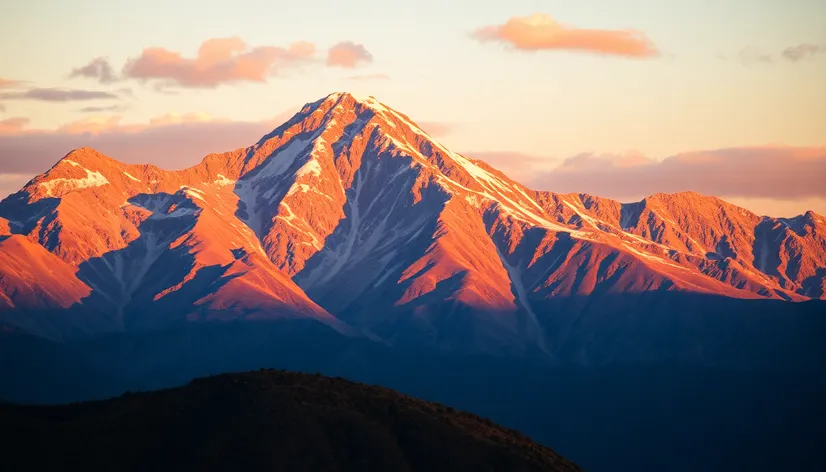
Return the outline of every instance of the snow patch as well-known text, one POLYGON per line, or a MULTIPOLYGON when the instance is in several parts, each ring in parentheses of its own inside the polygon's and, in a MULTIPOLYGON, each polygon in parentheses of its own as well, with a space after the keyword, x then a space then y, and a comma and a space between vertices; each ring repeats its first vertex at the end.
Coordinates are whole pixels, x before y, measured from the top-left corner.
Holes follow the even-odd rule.
POLYGON ((519 264, 514 265, 510 265, 497 246, 496 250, 502 264, 507 272, 513 288, 513 291, 519 304, 524 308, 526 316, 523 328, 528 339, 534 342, 543 351, 548 352, 545 343, 545 339, 543 330, 536 314, 531 307, 528 297, 528 293, 522 281, 523 273, 519 264))
POLYGON ((231 185, 235 184, 237 182, 234 180, 228 179, 228 178, 221 174, 217 174, 217 179, 213 181, 213 184, 220 186, 224 186, 231 185))
POLYGON ((309 174, 317 176, 321 175, 322 169, 320 164, 315 158, 311 158, 309 161, 296 172, 296 178, 304 176, 309 174))
POLYGON ((196 189, 190 188, 186 188, 184 191, 185 195, 189 196, 189 197, 203 201, 205 201, 205 200, 202 195, 204 193, 196 189))
POLYGON ((280 147, 261 167, 255 177, 256 179, 279 176, 288 170, 299 156, 301 152, 305 150, 311 140, 293 138, 288 145, 280 147))
POLYGON ((141 182, 141 180, 135 177, 128 173, 129 172, 124 171, 123 174, 128 178, 132 180, 137 182, 141 182))
MULTIPOLYGON (((76 179, 58 178, 37 184, 44 189, 48 196, 59 196, 54 193, 59 191, 61 195, 77 190, 103 186, 110 183, 103 174, 97 171, 91 171, 84 168, 87 174, 86 178, 76 179)), ((70 162, 65 160, 63 162, 70 162)))

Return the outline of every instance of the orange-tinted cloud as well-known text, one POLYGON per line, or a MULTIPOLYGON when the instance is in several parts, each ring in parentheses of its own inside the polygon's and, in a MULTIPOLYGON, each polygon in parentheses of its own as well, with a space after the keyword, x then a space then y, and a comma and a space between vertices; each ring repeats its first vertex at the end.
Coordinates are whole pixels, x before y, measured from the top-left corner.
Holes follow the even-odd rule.
POLYGON ((600 54, 642 58, 655 56, 659 53, 652 41, 643 33, 633 30, 618 30, 584 29, 560 24, 549 15, 543 14, 535 14, 528 17, 513 17, 503 24, 486 26, 475 31, 473 35, 477 40, 500 42, 519 50, 527 51, 546 50, 566 50, 588 52, 600 54))
POLYGON ((327 65, 348 68, 354 68, 364 63, 368 63, 372 62, 373 58, 372 54, 361 44, 357 44, 350 41, 343 41, 330 48, 328 52, 327 65))
POLYGON ((563 193, 582 192, 624 200, 634 200, 658 192, 670 193, 690 190, 705 194, 733 198, 794 200, 826 197, 826 147, 765 146, 723 149, 679 154, 660 161, 645 158, 638 155, 622 156, 583 154, 567 159, 556 169, 536 175, 530 183, 535 188, 563 193))
POLYGON ((0 134, 5 133, 12 133, 17 132, 21 130, 27 126, 30 121, 28 118, 22 117, 12 117, 0 121, 0 134))
POLYGON ((0 78, 0 89, 7 88, 13 88, 17 87, 23 83, 22 81, 12 80, 0 78))
POLYGON ((185 58, 180 53, 157 47, 144 49, 140 56, 130 59, 124 67, 123 72, 124 76, 137 79, 156 80, 185 87, 198 88, 213 88, 223 84, 242 82, 266 82, 267 78, 281 68, 291 66, 310 59, 315 53, 315 45, 307 42, 296 42, 286 48, 273 46, 250 47, 238 37, 209 39, 202 44, 195 58, 185 58))

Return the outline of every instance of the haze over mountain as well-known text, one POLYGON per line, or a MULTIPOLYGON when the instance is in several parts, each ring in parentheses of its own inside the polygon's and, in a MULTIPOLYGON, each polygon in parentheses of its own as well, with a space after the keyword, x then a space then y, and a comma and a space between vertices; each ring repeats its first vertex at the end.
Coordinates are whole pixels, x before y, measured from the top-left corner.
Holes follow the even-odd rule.
POLYGON ((580 327, 550 329, 559 310, 588 318, 596 301, 618 296, 642 297, 641 306, 661 303, 669 294, 799 302, 826 297, 826 219, 812 212, 790 219, 761 217, 716 198, 690 193, 654 195, 630 205, 585 194, 557 194, 530 190, 487 165, 445 149, 405 115, 371 98, 335 93, 303 107, 300 112, 251 147, 207 156, 200 165, 177 172, 146 165, 127 165, 89 149, 76 149, 0 204, 0 298, 2 323, 14 329, 57 340, 113 332, 154 330, 207 321, 311 318, 350 336, 362 336, 393 345, 431 346, 441 350, 479 352, 543 352, 554 358, 580 327))

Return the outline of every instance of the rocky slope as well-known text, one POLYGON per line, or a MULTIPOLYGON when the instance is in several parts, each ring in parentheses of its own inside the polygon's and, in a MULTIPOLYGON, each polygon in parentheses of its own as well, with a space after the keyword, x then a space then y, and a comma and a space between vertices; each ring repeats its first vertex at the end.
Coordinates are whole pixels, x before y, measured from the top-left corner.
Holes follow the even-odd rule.
POLYGON ((406 116, 372 99, 338 92, 311 104, 250 148, 207 156, 200 165, 181 171, 123 164, 89 149, 75 150, 0 204, 0 323, 56 339, 103 332, 164 329, 194 322, 239 319, 311 318, 348 335, 362 335, 391 344, 425 345, 447 350, 507 352, 533 350, 554 356, 582 327, 576 319, 593 315, 596 301, 616 297, 650 312, 672 294, 797 302, 826 297, 826 219, 811 212, 793 219, 761 217, 716 198, 690 193, 653 195, 640 202, 627 204, 588 195, 565 195, 530 190, 482 162, 468 159, 441 146, 406 116), (559 309, 574 318, 560 326, 559 309))

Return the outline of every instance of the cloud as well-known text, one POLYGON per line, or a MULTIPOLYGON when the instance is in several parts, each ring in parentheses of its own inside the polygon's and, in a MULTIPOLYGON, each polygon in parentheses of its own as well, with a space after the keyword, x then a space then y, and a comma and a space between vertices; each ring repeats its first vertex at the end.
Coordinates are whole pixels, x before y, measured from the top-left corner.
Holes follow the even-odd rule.
POLYGON ((761 64, 769 64, 774 62, 774 58, 771 54, 765 53, 753 47, 746 47, 741 50, 738 55, 742 63, 747 64, 752 64, 756 63, 761 64))
POLYGON ((792 62, 797 62, 806 59, 811 58, 817 54, 826 53, 826 48, 815 44, 807 43, 796 46, 787 48, 782 52, 782 56, 786 59, 792 62))
POLYGON ((268 77, 282 68, 295 65, 310 59, 315 53, 315 45, 307 42, 296 42, 286 48, 271 46, 250 47, 238 37, 209 39, 203 42, 195 58, 185 58, 179 53, 159 47, 145 48, 138 57, 130 59, 123 69, 124 76, 137 79, 150 80, 158 80, 183 87, 198 88, 214 88, 220 85, 241 82, 266 82, 268 77))
POLYGON ((53 102, 84 101, 86 100, 109 99, 118 99, 118 96, 110 92, 73 89, 45 88, 34 88, 20 92, 8 92, 0 93, 0 99, 12 99, 33 100, 53 102))
POLYGON ((463 154, 467 157, 484 161, 496 169, 501 171, 514 180, 531 188, 534 179, 539 171, 555 161, 550 158, 508 151, 472 151, 463 154))
POLYGON ((22 84, 23 83, 22 81, 12 80, 0 78, 0 89, 7 88, 15 88, 22 84))
POLYGON ((24 182, 49 168, 59 159, 71 150, 82 147, 91 147, 107 155, 127 163, 154 164, 166 169, 183 168, 199 163, 208 153, 228 151, 252 145, 283 122, 282 118, 252 122, 240 122, 221 119, 198 113, 184 114, 168 114, 154 118, 148 122, 135 124, 123 123, 119 116, 107 116, 87 117, 51 130, 25 128, 21 122, 11 123, 18 126, 12 130, 10 126, 4 131, 0 124, 0 174, 26 176, 24 182))
POLYGON ((13 132, 17 132, 21 130, 27 126, 30 121, 28 118, 22 117, 12 117, 4 120, 0 120, 0 134, 5 133, 13 132))
POLYGON ((826 54, 826 47, 810 43, 804 43, 796 46, 788 47, 776 55, 771 53, 764 52, 752 46, 745 47, 737 54, 728 56, 723 54, 717 54, 717 59, 727 60, 731 58, 739 59, 741 63, 746 65, 757 64, 771 64, 775 63, 777 59, 784 59, 790 62, 799 62, 807 59, 811 59, 818 54, 826 54))
POLYGON ((763 146, 723 149, 679 154, 660 161, 649 159, 637 154, 615 155, 581 154, 567 159, 556 169, 538 174, 530 182, 533 187, 562 193, 583 192, 623 200, 633 200, 658 192, 670 193, 690 190, 709 195, 754 199, 791 200, 826 197, 826 147, 763 146))
POLYGON ((453 129, 454 125, 444 122, 417 122, 417 125, 424 131, 430 135, 435 137, 439 137, 444 136, 450 133, 453 129))
POLYGON ((652 41, 643 33, 633 30, 617 30, 583 29, 560 24, 549 15, 543 14, 535 14, 528 17, 512 17, 505 24, 485 26, 472 33, 473 38, 483 42, 493 41, 505 44, 518 50, 526 51, 549 50, 568 50, 640 58, 656 56, 658 52, 652 41))
POLYGON ((109 84, 119 80, 113 68, 106 58, 102 57, 95 58, 86 65, 79 68, 73 69, 70 75, 71 78, 79 77, 92 78, 103 84, 109 84))
POLYGON ((128 108, 122 105, 112 105, 110 106, 91 106, 82 108, 77 111, 85 113, 109 113, 113 112, 122 111, 128 108))
POLYGON ((331 66, 347 68, 354 68, 363 63, 369 63, 373 61, 373 56, 363 45, 348 41, 343 41, 330 48, 328 52, 327 65, 331 66))
POLYGON ((6 107, 1 102, 0 104, 0 112, 4 112, 6 111, 6 107))
POLYGON ((354 75, 347 77, 347 80, 358 81, 383 80, 389 80, 391 79, 389 75, 382 73, 377 73, 373 74, 354 75))

